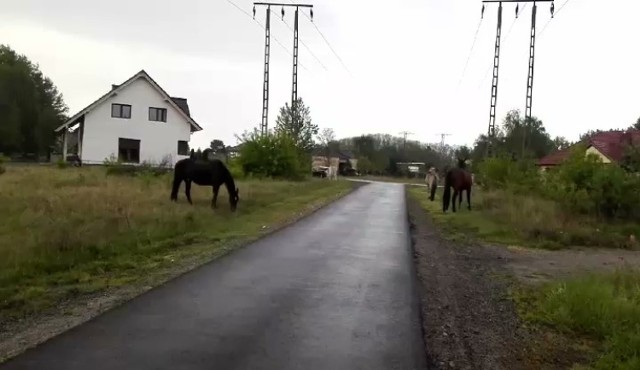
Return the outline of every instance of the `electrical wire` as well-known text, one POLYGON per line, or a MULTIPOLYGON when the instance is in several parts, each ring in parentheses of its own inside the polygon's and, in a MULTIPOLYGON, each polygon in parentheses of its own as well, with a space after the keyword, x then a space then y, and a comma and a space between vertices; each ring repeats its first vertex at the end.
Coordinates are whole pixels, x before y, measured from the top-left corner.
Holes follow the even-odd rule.
MULTIPOLYGON (((509 38, 511 34, 517 20, 522 13, 526 8, 528 4, 529 3, 525 3, 523 7, 518 12, 516 17, 513 21, 507 32, 507 33, 504 38, 501 42, 501 49, 503 46, 509 38)), ((479 89, 482 85, 486 80, 489 74, 493 67, 493 61, 486 70, 486 71, 479 85, 479 89)))
MULTIPOLYGON (((353 75, 342 59, 331 45, 328 40, 321 31, 318 27, 313 21, 313 20, 307 13, 303 12, 302 12, 304 15, 311 23, 323 39, 332 52, 340 62, 343 67, 348 73, 352 78, 354 76, 353 75)), ((295 5, 297 3, 293 0, 289 0, 289 2, 295 5)))
MULTIPOLYGON (((558 8, 559 9, 555 12, 554 17, 558 15, 562 10, 569 2, 571 0, 567 0, 558 8)), ((540 36, 542 35, 547 28, 551 22, 551 20, 554 18, 550 18, 542 29, 539 35, 540 36)))
MULTIPOLYGON (((299 41, 307 50, 312 56, 322 67, 325 71, 329 70, 327 68, 322 62, 304 42, 299 36, 299 41)), ((289 29, 293 34, 294 31, 292 27, 291 27, 287 21, 282 18, 281 19, 281 20, 289 29)), ((277 15, 274 10, 271 10, 272 13, 277 15)))
MULTIPOLYGON (((262 23, 255 19, 253 17, 251 14, 240 7, 232 1, 231 0, 227 0, 227 2, 234 6, 236 8, 243 13, 248 16, 260 27, 264 30, 266 30, 266 27, 262 23)), ((272 37, 281 48, 291 56, 293 56, 293 54, 285 47, 283 43, 278 40, 275 36, 271 35, 270 34, 271 39, 272 37)), ((308 70, 302 63, 297 64, 305 70, 308 71, 308 70)))
POLYGON ((477 27, 473 40, 472 45, 466 60, 465 66, 464 66, 462 74, 458 82, 458 84, 456 88, 456 94, 462 82, 469 64, 478 36, 481 27, 482 21, 482 17, 477 27))

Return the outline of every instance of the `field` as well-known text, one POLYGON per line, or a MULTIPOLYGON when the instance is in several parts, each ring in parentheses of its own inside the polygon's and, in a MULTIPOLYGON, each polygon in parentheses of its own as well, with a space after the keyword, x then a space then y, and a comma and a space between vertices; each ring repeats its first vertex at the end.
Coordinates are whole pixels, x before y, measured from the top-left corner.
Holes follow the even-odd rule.
POLYGON ((171 175, 139 174, 135 176, 107 175, 104 168, 61 169, 45 166, 10 166, 0 179, 0 328, 11 321, 44 311, 60 303, 81 296, 138 283, 161 271, 189 262, 194 265, 205 262, 294 219, 348 192, 353 185, 348 182, 309 181, 293 182, 262 180, 240 180, 237 184, 240 190, 240 202, 236 213, 230 213, 225 187, 221 187, 217 211, 210 208, 211 188, 194 186, 192 190, 194 205, 186 203, 182 186, 177 205, 169 201, 171 175))
POLYGON ((567 214, 554 203, 536 198, 515 195, 502 191, 483 192, 477 188, 472 199, 472 212, 467 211, 465 200, 461 211, 456 214, 442 213, 441 199, 429 203, 425 188, 409 187, 409 192, 413 200, 422 206, 441 229, 445 237, 461 245, 474 245, 478 248, 492 248, 514 279, 512 298, 518 308, 522 322, 540 336, 529 351, 530 357, 563 358, 571 363, 574 359, 579 369, 640 369, 640 259, 640 252, 629 250, 638 247, 628 235, 636 235, 637 225, 597 223, 594 219, 567 214))

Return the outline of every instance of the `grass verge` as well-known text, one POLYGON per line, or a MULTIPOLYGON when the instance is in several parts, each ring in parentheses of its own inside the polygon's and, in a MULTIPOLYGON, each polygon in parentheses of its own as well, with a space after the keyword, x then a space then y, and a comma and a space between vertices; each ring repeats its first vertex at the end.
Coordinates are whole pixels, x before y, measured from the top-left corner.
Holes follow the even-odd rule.
POLYGON ((409 194, 430 213, 436 223, 446 231, 447 237, 457 240, 473 238, 491 243, 550 249, 557 249, 576 246, 604 247, 629 249, 638 247, 636 240, 632 235, 640 235, 640 229, 637 224, 621 223, 607 223, 583 216, 567 213, 555 202, 535 197, 517 195, 503 190, 485 191, 476 187, 472 192, 472 212, 466 210, 466 198, 462 204, 462 209, 455 214, 442 212, 441 188, 438 192, 434 202, 429 202, 426 188, 409 186, 409 194))
POLYGON ((589 368, 598 370, 610 369, 631 370, 640 369, 640 270, 621 270, 607 275, 590 275, 547 284, 541 287, 524 288, 515 294, 522 317, 531 324, 545 328, 549 328, 575 343, 582 343, 582 351, 591 358, 589 368))
POLYGON ((219 210, 210 210, 211 188, 194 186, 192 190, 194 205, 190 206, 181 192, 177 205, 169 201, 170 175, 107 176, 103 168, 62 169, 29 166, 12 168, 0 178, 0 203, 3 207, 0 217, 0 324, 48 309, 60 302, 79 296, 137 283, 152 273, 187 259, 205 261, 225 253, 242 242, 253 239, 274 227, 296 218, 348 192, 354 184, 344 181, 333 182, 321 181, 292 182, 256 180, 238 181, 241 198, 237 214, 229 213, 226 192, 223 188, 218 199, 219 210))

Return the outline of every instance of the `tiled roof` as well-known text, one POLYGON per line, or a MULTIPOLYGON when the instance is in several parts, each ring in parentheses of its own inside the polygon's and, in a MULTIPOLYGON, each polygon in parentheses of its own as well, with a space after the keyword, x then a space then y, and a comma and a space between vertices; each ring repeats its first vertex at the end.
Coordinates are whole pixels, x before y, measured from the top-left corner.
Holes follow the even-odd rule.
MULTIPOLYGON (((625 147, 629 145, 640 146, 640 130, 635 129, 631 129, 626 131, 616 131, 600 132, 592 136, 586 143, 588 146, 592 146, 613 162, 621 162, 624 156, 625 147)), ((537 164, 541 166, 548 166, 557 165, 567 159, 570 153, 570 148, 557 151, 546 156, 539 160, 537 164)))
POLYGON ((570 153, 570 148, 567 148, 551 153, 538 161, 537 164, 540 166, 547 166, 558 165, 568 158, 570 153))

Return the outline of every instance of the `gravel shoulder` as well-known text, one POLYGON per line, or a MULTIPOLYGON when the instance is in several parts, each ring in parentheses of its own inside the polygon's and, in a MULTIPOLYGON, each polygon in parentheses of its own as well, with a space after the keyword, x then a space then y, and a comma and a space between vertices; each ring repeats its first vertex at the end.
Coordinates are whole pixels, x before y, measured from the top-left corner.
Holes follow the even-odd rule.
POLYGON ((508 295, 511 282, 509 270, 505 263, 505 258, 499 249, 489 248, 477 245, 471 246, 458 245, 443 239, 423 209, 414 201, 408 198, 407 203, 414 251, 420 285, 424 337, 430 369, 533 369, 527 363, 524 351, 530 335, 521 327, 515 307, 508 295))

